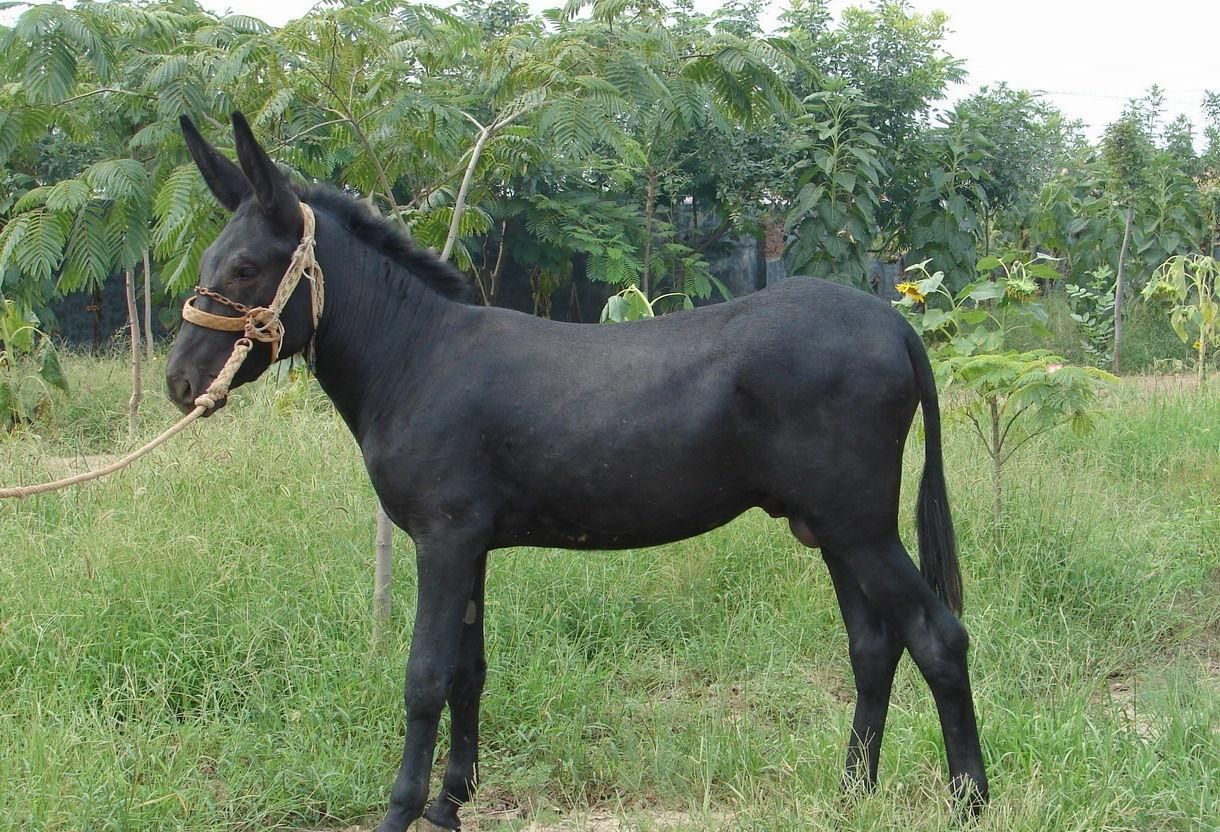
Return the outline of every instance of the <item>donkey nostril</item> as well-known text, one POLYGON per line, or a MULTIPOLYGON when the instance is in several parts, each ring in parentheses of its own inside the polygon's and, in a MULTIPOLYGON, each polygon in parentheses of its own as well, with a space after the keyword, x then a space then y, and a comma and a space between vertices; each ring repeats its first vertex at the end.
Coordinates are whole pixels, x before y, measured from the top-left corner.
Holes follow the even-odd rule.
POLYGON ((193 401, 191 385, 189 380, 181 376, 174 376, 167 379, 171 399, 178 403, 185 403, 193 401))

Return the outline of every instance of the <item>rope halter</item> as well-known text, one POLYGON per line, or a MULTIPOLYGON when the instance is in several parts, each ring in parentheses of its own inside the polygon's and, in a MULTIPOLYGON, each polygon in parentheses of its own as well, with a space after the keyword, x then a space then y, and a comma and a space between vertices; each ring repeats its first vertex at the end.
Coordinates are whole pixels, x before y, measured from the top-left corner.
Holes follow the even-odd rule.
POLYGON ((293 254, 287 269, 270 304, 266 306, 248 307, 202 286, 195 286, 195 293, 185 301, 181 315, 185 321, 205 328, 222 331, 243 333, 237 344, 245 343, 244 355, 255 341, 270 343, 272 364, 278 359, 285 333, 280 315, 303 275, 310 282, 313 330, 316 335, 324 303, 323 273, 315 255, 315 217, 309 205, 301 201, 300 205, 303 221, 302 239, 293 254), (234 310, 238 316, 218 315, 199 310, 194 304, 198 297, 206 297, 234 310))

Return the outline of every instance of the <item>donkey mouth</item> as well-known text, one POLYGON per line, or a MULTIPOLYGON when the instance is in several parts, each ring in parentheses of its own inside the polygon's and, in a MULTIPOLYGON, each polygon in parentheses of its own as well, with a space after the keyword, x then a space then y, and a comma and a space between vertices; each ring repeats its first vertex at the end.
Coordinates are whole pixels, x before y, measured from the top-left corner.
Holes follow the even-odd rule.
MULTIPOLYGON (((171 380, 168 386, 169 400, 184 414, 189 414, 199 406, 197 397, 193 392, 190 385, 180 380, 171 380)), ((222 408, 227 404, 227 395, 216 400, 214 405, 205 409, 202 416, 206 418, 222 408)))
MULTIPOLYGON (((217 400, 213 406, 205 409, 200 418, 208 418, 226 406, 228 399, 226 396, 217 400)), ((184 413, 189 413, 198 406, 193 402, 183 407, 184 413)))
MULTIPOLYGON (((192 413, 198 406, 192 401, 187 401, 175 400, 174 404, 184 415, 192 413)), ((227 397, 217 401, 214 406, 205 409, 200 418, 207 418, 223 408, 227 403, 227 397)))

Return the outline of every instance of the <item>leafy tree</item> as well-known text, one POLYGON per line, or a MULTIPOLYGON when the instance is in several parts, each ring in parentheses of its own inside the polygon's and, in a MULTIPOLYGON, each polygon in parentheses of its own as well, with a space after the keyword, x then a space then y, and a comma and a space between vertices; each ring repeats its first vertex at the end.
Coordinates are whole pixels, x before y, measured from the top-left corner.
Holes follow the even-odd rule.
POLYGON ((794 106, 794 100, 775 68, 786 60, 780 40, 741 36, 751 25, 740 12, 723 27, 721 14, 701 15, 655 5, 594 2, 586 19, 574 17, 585 4, 572 3, 550 20, 556 31, 542 39, 523 31, 503 43, 499 62, 514 69, 504 83, 532 89, 544 78, 549 93, 530 121, 539 137, 545 137, 547 165, 526 180, 503 184, 503 191, 524 192, 531 211, 525 226, 560 245, 569 231, 576 250, 589 254, 589 277, 619 285, 638 282, 647 294, 663 285, 704 298, 716 287, 701 252, 682 237, 683 207, 693 200, 698 172, 690 167, 709 143, 731 142, 739 127, 794 106), (602 235, 596 222, 565 223, 594 204, 617 216, 602 235), (624 212, 604 204, 626 199, 635 207, 624 212), (638 210, 640 226, 623 223, 638 210))
POLYGON ((1141 116, 1138 111, 1132 111, 1106 129, 1102 147, 1116 203, 1126 208, 1122 246, 1120 250, 1116 279, 1114 312, 1115 320, 1112 370, 1118 372, 1120 365, 1122 330, 1122 310, 1125 291, 1125 271, 1139 193, 1146 181, 1147 168, 1152 154, 1151 144, 1141 126, 1141 116))
POLYGON ((1072 163, 1084 144, 1078 123, 1070 122, 1055 108, 1028 91, 1013 89, 1002 82, 994 87, 986 87, 959 103, 948 116, 948 122, 976 136, 984 151, 978 163, 983 175, 979 179, 987 198, 981 205, 984 210, 982 222, 983 252, 989 255, 995 234, 1006 234, 1005 243, 1019 246, 1027 242, 1020 239, 1020 231, 1025 225, 1044 185, 1072 163))
POLYGON ((849 8, 835 27, 823 2, 796 3, 781 19, 802 63, 792 79, 814 110, 805 123, 811 134, 799 147, 845 168, 840 171, 805 168, 796 210, 789 214, 788 227, 795 232, 792 247, 797 267, 850 275, 849 280, 859 280, 866 270, 860 266, 868 254, 892 255, 908 251, 916 258, 932 257, 943 260, 955 286, 969 281, 981 225, 976 216, 986 196, 979 186, 984 145, 971 130, 952 124, 929 130, 931 107, 964 74, 960 63, 939 51, 947 26, 943 13, 918 14, 899 2, 878 2, 867 8, 849 8), (824 96, 846 89, 853 89, 854 112, 826 113, 824 96), (824 148, 833 136, 851 136, 867 159, 837 154, 824 148), (859 222, 872 216, 865 235, 859 222), (826 188, 841 171, 838 187, 826 188), (849 166, 859 164, 860 176, 849 166))
POLYGON ((1208 92, 1204 95, 1203 110, 1206 118, 1203 133, 1206 143, 1206 149, 1199 159, 1199 173, 1198 177, 1205 228, 1204 233, 1205 253, 1213 257, 1220 254, 1220 180, 1220 93, 1208 92))
POLYGON ((907 245, 908 212, 927 185, 928 151, 923 141, 934 103, 944 97, 949 87, 966 77, 962 63, 941 51, 949 19, 940 11, 923 14, 910 10, 905 3, 892 0, 878 0, 867 8, 848 8, 843 12, 840 25, 816 43, 821 56, 812 59, 826 78, 841 78, 859 89, 865 99, 873 104, 868 117, 883 147, 882 162, 886 174, 880 190, 887 198, 880 204, 879 217, 882 251, 907 245))
POLYGON ((854 90, 839 88, 811 94, 806 100, 807 114, 798 121, 806 137, 796 145, 797 155, 804 159, 796 164, 800 188, 786 220, 787 229, 795 231, 789 252, 796 269, 813 276, 834 278, 861 286, 867 275, 870 252, 878 227, 879 189, 882 170, 880 141, 866 114, 870 106, 854 90))
POLYGON ((949 123, 942 128, 927 131, 919 149, 923 157, 920 185, 908 207, 903 232, 914 257, 939 263, 951 288, 956 289, 969 283, 974 271, 980 237, 986 235, 984 218, 988 202, 984 184, 987 176, 981 164, 986 155, 984 140, 966 123, 949 123))
MULTIPOLYGON (((1064 275, 1081 285, 1104 266, 1114 270, 1123 232, 1122 217, 1118 215, 1113 201, 1106 196, 1104 167, 1096 158, 1086 155, 1064 169, 1043 186, 1032 209, 1027 228, 1029 247, 1033 250, 1046 252, 1059 259, 1064 275)), ((1112 284, 1106 288, 1112 293, 1112 284)))

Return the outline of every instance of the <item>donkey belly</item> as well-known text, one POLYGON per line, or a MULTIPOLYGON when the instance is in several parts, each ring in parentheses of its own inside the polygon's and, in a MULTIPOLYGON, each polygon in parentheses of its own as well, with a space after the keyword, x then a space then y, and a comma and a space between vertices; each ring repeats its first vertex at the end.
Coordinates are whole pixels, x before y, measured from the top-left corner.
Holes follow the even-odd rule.
POLYGON ((688 538, 725 524, 767 496, 757 492, 750 456, 729 402, 705 395, 701 402, 692 397, 677 397, 671 387, 668 406, 661 405, 665 398, 618 411, 606 405, 580 422, 586 430, 565 432, 560 428, 539 431, 546 441, 525 444, 511 459, 502 456, 498 468, 502 499, 496 518, 496 539, 503 545, 531 545, 592 549, 643 547, 688 538), (631 414, 628 426, 621 426, 622 413, 631 414))
POLYGON ((584 512, 571 513, 564 507, 534 510, 507 508, 497 514, 493 547, 532 546, 577 549, 620 549, 653 546, 696 536, 727 523, 758 502, 744 494, 718 500, 709 500, 699 505, 670 504, 649 506, 629 505, 590 507, 584 512))

